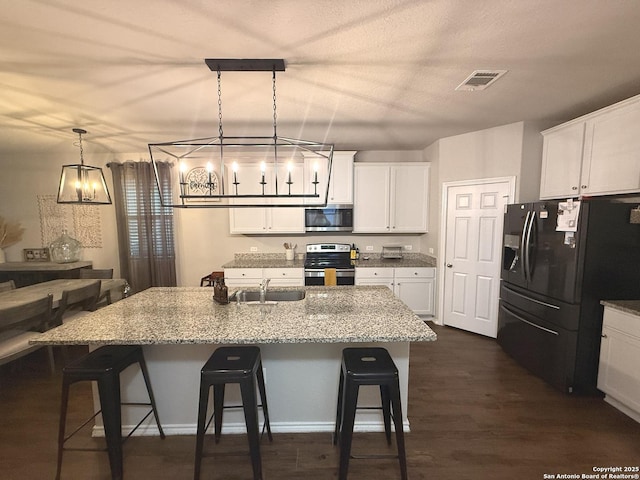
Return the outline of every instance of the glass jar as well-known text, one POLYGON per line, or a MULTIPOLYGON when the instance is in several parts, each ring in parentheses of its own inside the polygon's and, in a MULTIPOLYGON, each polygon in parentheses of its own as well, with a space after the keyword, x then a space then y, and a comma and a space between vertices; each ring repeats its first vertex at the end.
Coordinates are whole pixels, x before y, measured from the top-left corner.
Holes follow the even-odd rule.
POLYGON ((69 263, 79 261, 82 247, 79 241, 73 238, 68 235, 66 229, 63 229, 62 235, 49 244, 50 257, 53 262, 60 263, 69 263))

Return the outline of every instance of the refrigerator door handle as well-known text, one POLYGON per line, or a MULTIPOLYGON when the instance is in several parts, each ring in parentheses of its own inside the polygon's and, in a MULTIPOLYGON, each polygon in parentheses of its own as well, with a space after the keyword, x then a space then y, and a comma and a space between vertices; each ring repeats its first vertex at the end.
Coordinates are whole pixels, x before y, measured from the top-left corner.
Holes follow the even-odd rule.
POLYGON ((507 308, 501 305, 500 308, 510 315, 523 322, 529 325, 546 332, 557 336, 559 333, 553 330, 543 327, 532 322, 515 313, 507 308))
POLYGON ((522 269, 525 281, 528 282, 528 278, 527 259, 527 252, 526 248, 527 246, 527 242, 526 233, 530 218, 531 214, 531 211, 527 211, 525 221, 522 229, 521 236, 521 241, 520 248, 521 256, 523 263, 522 269))
POLYGON ((526 249, 523 251, 524 257, 524 263, 525 277, 527 281, 531 281, 532 274, 531 269, 532 265, 530 259, 531 235, 532 229, 534 224, 536 215, 535 211, 532 211, 527 214, 528 221, 529 219, 528 226, 525 221, 525 225, 526 230, 525 245, 526 249))
POLYGON ((559 306, 548 303, 538 300, 532 298, 517 292, 505 286, 502 287, 506 290, 510 292, 509 293, 520 297, 527 300, 538 304, 547 307, 557 310, 561 310, 559 306))

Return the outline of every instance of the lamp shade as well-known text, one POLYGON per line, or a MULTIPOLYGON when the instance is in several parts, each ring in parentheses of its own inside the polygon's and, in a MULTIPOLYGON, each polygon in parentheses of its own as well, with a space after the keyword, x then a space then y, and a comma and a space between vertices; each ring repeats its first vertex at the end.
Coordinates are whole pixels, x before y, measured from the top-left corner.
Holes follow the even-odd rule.
POLYGON ((68 165, 63 165, 60 180, 57 203, 76 204, 112 204, 111 199, 102 170, 98 167, 89 166, 82 164, 70 164, 68 165))

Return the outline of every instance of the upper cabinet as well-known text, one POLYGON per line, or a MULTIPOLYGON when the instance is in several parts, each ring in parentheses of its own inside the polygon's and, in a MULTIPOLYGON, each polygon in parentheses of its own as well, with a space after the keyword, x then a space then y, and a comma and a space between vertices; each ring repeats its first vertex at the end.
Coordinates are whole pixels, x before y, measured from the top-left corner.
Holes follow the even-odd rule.
MULTIPOLYGON (((230 234, 305 234, 304 215, 304 208, 296 207, 275 208, 271 207, 259 208, 229 208, 230 234)), ((338 151, 334 153, 329 189, 328 204, 353 204, 353 166, 355 151, 338 151)), ((313 183, 316 174, 320 184, 325 184, 327 173, 326 163, 317 161, 315 155, 304 155, 304 169, 292 169, 291 176, 292 181, 297 184, 303 183, 305 193, 314 193, 313 183)), ((261 193, 261 185, 257 182, 247 182, 241 185, 242 193, 257 194, 261 193)), ((277 173, 278 185, 285 189, 289 173, 286 165, 281 165, 277 173)), ((244 166, 243 177, 257 178, 260 173, 260 165, 244 166)), ((270 189, 274 184, 276 172, 266 172, 265 180, 270 189)), ((305 203, 312 205, 322 203, 324 199, 324 192, 318 191, 322 199, 305 199, 305 203)), ((300 203, 300 198, 292 198, 291 203, 300 203)), ((269 198, 263 201, 268 202, 269 198)))
POLYGON ((355 163, 354 170, 354 233, 427 233, 428 226, 429 163, 355 163))
MULTIPOLYGON (((244 207, 240 208, 229 208, 230 234, 257 234, 304 233, 304 209, 299 207, 282 207, 252 208, 244 207)), ((279 172, 266 172, 265 180, 269 186, 274 185, 277 173, 279 185, 286 185, 289 173, 286 165, 281 165, 279 172)), ((252 194, 259 194, 262 186, 257 182, 246 182, 240 185, 243 189, 241 193, 252 194)), ((243 166, 243 173, 248 177, 260 178, 260 165, 243 166)), ((303 173, 301 169, 291 171, 292 182, 301 182, 303 178, 303 173)), ((263 199, 257 199, 256 201, 268 202, 269 198, 263 199)), ((299 199, 292 198, 291 203, 299 202, 299 199)), ((279 202, 285 202, 281 198, 279 202)))
MULTIPOLYGON (((349 205, 353 204, 353 174, 355 151, 335 151, 333 155, 331 177, 329 183, 329 190, 327 200, 327 204, 345 204, 349 205)), ((316 174, 320 184, 325 184, 327 173, 326 163, 319 162, 314 155, 303 154, 305 159, 305 174, 308 176, 305 179, 305 193, 313 193, 313 181, 316 174)), ((318 192, 321 198, 315 199, 308 199, 306 203, 311 206, 323 203, 324 197, 324 192, 318 192)))
POLYGON ((640 95, 542 132, 544 139, 540 199, 551 199, 573 197, 581 195, 604 195, 640 192, 640 136, 636 134, 640 127, 640 95))

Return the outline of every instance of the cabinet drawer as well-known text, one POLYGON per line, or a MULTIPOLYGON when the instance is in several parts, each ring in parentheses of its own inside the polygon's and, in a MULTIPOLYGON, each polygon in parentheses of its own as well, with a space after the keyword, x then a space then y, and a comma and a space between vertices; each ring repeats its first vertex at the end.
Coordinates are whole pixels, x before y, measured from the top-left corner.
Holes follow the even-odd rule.
POLYGON ((400 267, 395 269, 395 278, 435 278, 435 268, 431 267, 400 267))
POLYGON ((394 268, 380 267, 368 268, 370 267, 357 267, 356 270, 356 278, 361 279, 389 278, 393 278, 394 274, 394 268))
POLYGON ((635 338, 640 342, 640 321, 638 316, 633 314, 621 311, 614 308, 605 306, 605 312, 603 318, 603 328, 607 328, 616 330, 622 333, 635 338))
POLYGON ((274 280, 279 278, 294 279, 304 279, 304 270, 301 268, 265 268, 263 271, 265 277, 274 280))
POLYGON ((263 268, 226 268, 224 272, 225 279, 262 279, 263 268))

